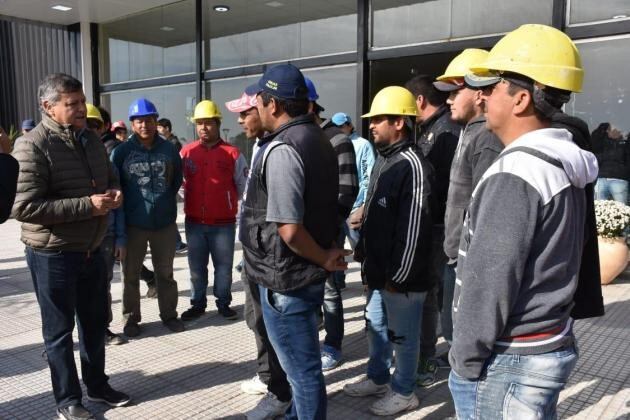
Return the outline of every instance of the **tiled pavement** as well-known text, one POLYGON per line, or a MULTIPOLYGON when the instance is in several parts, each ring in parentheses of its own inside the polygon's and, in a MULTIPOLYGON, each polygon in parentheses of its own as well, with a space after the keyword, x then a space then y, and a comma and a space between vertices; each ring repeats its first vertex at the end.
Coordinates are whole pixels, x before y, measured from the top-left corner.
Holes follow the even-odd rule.
MULTIPOLYGON (((170 334, 159 321, 156 300, 142 298, 143 334, 123 346, 107 347, 107 370, 113 386, 132 394, 135 403, 128 407, 109 409, 100 404, 86 403, 102 419, 194 419, 243 418, 242 413, 254 406, 259 398, 240 393, 239 383, 253 375, 255 348, 253 337, 241 317, 238 321, 224 321, 214 309, 190 324, 184 333, 170 334)), ((12 220, 0 226, 0 398, 0 419, 49 419, 54 417, 54 402, 51 392, 48 368, 41 355, 43 349, 38 308, 19 237, 19 224, 12 220)), ((630 272, 605 289, 606 317, 576 322, 581 357, 567 388, 560 396, 559 413, 562 418, 589 419, 630 419, 630 299, 630 272)), ((344 299, 346 326, 344 345, 345 364, 326 374, 329 403, 328 417, 332 419, 373 419, 367 408, 371 400, 346 397, 341 390, 345 382, 357 380, 365 371, 367 347, 363 326, 363 295, 356 264, 351 264, 344 299)), ((399 417, 407 419, 442 419, 454 414, 446 384, 447 370, 440 370, 438 384, 417 391, 421 404, 419 409, 399 417)), ((175 275, 180 288, 179 312, 187 308, 189 294, 187 260, 185 256, 177 256, 175 264, 175 275)), ((121 331, 120 303, 121 287, 117 273, 112 287, 114 315, 113 331, 121 331)), ((244 295, 238 274, 234 273, 234 307, 242 314, 244 295)), ((241 257, 238 251, 234 262, 241 257)))

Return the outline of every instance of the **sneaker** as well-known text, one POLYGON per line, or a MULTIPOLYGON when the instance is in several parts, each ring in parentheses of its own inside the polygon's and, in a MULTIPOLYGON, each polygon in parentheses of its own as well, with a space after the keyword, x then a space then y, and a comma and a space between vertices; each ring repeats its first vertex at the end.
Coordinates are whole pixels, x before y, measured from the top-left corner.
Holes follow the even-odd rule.
POLYGON ((127 343, 127 340, 125 339, 121 336, 112 332, 110 329, 106 329, 106 345, 119 345, 127 343))
POLYGON ((180 319, 176 318, 172 318, 165 321, 163 321, 163 323, 167 328, 173 332, 181 332, 185 330, 184 324, 183 323, 180 319))
POLYGON ((263 382, 257 374, 252 379, 242 382, 240 387, 242 392, 252 395, 266 394, 268 385, 263 382))
POLYGON ((89 389, 87 392, 87 399, 91 401, 99 402, 103 402, 113 407, 118 407, 127 405, 132 399, 126 394, 122 392, 115 390, 108 385, 106 385, 102 391, 97 393, 91 392, 89 389))
POLYGON ((176 254, 182 254, 186 253, 188 248, 187 244, 182 242, 176 249, 176 254))
POLYGON ((437 362, 433 359, 426 359, 421 356, 418 365, 416 381, 416 385, 423 387, 427 387, 431 385, 436 382, 437 366, 437 362))
POLYGON ((182 313, 181 318, 182 321, 189 321, 200 317, 201 316, 205 313, 205 308, 193 306, 187 310, 182 313))
POLYGON ((147 283, 148 287, 146 294, 146 297, 149 298, 156 298, 157 296, 157 290, 154 284, 150 283, 152 284, 147 283))
POLYGON ((383 398, 382 398, 373 403, 370 408, 370 411, 375 414, 381 416, 390 416, 401 412, 416 409, 419 405, 419 401, 415 393, 411 393, 408 397, 390 390, 383 398))
POLYGON ((242 272, 243 268, 243 262, 242 260, 235 266, 235 270, 240 273, 242 272))
POLYGON ((381 395, 387 393, 390 389, 389 384, 378 385, 374 383, 370 378, 366 378, 360 381, 350 384, 344 385, 343 390, 346 395, 354 397, 361 397, 373 395, 381 395))
POLYGON ((258 420, 273 419, 284 414, 291 403, 291 401, 283 402, 278 400, 274 393, 268 392, 258 403, 254 408, 246 413, 246 418, 249 420, 258 420))
POLYGON ((220 306, 222 307, 218 307, 218 311, 225 319, 230 320, 234 320, 238 318, 238 316, 237 312, 232 309, 228 306, 220 306))
POLYGON ((57 414, 59 419, 64 420, 84 420, 95 419, 92 413, 80 404, 76 404, 65 407, 57 409, 57 414))
POLYGON ((123 329, 123 333, 128 337, 137 337, 140 333, 140 328, 138 324, 139 323, 128 321, 125 325, 123 329))
POLYGON ((322 370, 325 371, 331 370, 339 366, 342 358, 340 351, 330 346, 324 345, 321 352, 321 356, 322 370))

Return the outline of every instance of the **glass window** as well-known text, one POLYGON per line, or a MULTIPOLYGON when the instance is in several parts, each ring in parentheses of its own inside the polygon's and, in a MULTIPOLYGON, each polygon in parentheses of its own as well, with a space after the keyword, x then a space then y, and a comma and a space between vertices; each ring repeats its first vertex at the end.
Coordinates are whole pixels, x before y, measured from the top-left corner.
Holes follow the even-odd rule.
POLYGON ((180 2, 156 8, 111 22, 99 25, 100 35, 100 83, 110 83, 128 81, 193 72, 195 59, 195 33, 194 0, 186 0, 180 2))
POLYGON ((443 40, 508 32, 522 24, 529 23, 551 24, 553 2, 549 0, 532 0, 525 2, 514 0, 499 1, 495 0, 432 0, 428 1, 400 0, 372 0, 372 46, 378 48, 443 40))
POLYGON ((183 84, 162 87, 115 92, 104 94, 101 95, 101 104, 111 112, 112 121, 123 120, 129 127, 128 118, 128 112, 129 106, 133 100, 144 97, 153 102, 157 108, 161 118, 166 118, 170 119, 173 127, 173 133, 180 138, 183 144, 195 138, 194 127, 190 119, 197 101, 195 94, 195 84, 183 84))
MULTIPOLYGON (((318 101, 325 109, 321 116, 329 119, 335 112, 345 112, 350 115, 352 119, 356 122, 356 65, 339 66, 304 70, 304 75, 313 81, 320 97, 318 101)), ((223 116, 221 126, 222 138, 231 143, 237 145, 243 154, 250 160, 253 142, 245 138, 237 121, 238 115, 228 111, 225 107, 225 102, 240 97, 246 87, 259 79, 260 75, 243 78, 239 78, 216 80, 209 81, 206 85, 206 97, 214 101, 220 108, 223 116)))
POLYGON ((204 0, 204 45, 205 67, 211 69, 224 68, 352 51, 356 51, 357 29, 356 0, 328 0, 324 1, 302 0, 280 1, 256 0, 228 3, 231 9, 226 12, 217 12, 212 7, 222 2, 218 0, 204 0))
POLYGON ((630 2, 627 0, 569 0, 569 18, 570 24, 576 24, 600 21, 604 21, 630 18, 630 2))
POLYGON ((588 41, 577 43, 585 71, 585 75, 582 93, 574 94, 571 102, 566 105, 566 112, 579 117, 587 122, 592 132, 599 124, 607 122, 622 132, 624 138, 627 138, 630 128, 630 121, 628 117, 630 113, 630 87, 627 82, 627 52, 630 47, 630 37, 598 41, 588 41))

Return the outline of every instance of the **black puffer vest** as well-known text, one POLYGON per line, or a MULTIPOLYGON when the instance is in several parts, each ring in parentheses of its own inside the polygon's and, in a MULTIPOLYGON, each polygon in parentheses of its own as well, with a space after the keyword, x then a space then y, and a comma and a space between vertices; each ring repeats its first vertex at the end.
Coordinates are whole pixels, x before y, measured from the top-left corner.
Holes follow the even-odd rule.
POLYGON ((245 201, 242 204, 241 224, 239 231, 239 238, 243 247, 245 274, 249 280, 277 292, 286 292, 304 287, 311 284, 324 281, 329 274, 326 270, 294 253, 279 236, 276 222, 266 222, 268 189, 274 187, 266 185, 265 172, 266 158, 272 150, 280 144, 287 144, 295 149, 303 162, 305 180, 303 225, 320 247, 327 249, 332 246, 337 228, 336 221, 337 209, 338 179, 337 158, 330 143, 320 128, 315 123, 311 116, 299 116, 259 141, 260 148, 253 163, 245 201))

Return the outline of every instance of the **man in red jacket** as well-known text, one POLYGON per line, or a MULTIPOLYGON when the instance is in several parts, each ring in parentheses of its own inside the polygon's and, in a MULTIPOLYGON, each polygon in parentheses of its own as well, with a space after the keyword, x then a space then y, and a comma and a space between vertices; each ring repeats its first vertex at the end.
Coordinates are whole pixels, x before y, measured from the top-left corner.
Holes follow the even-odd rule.
POLYGON ((235 146, 229 144, 220 138, 221 113, 215 103, 204 99, 195 108, 193 119, 199 139, 181 149, 184 171, 185 213, 186 217, 186 235, 188 242, 188 258, 191 276, 191 307, 182 314, 181 318, 185 321, 197 318, 204 313, 207 305, 208 265, 211 255, 214 268, 214 280, 213 291, 219 313, 227 319, 236 319, 237 313, 230 308, 235 231, 238 202, 245 188, 248 171, 246 160, 235 146))

